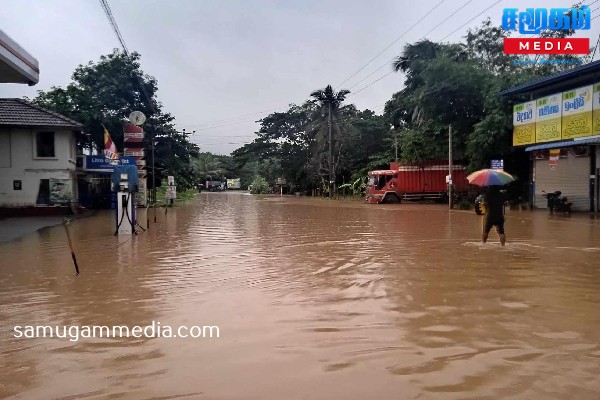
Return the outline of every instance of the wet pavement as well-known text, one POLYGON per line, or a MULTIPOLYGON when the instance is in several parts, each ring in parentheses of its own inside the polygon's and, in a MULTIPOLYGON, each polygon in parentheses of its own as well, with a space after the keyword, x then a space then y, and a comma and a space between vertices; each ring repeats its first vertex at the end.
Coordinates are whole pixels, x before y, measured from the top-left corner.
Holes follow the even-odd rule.
POLYGON ((411 204, 378 205, 288 197, 264 197, 219 193, 202 193, 193 201, 157 214, 158 223, 133 238, 114 238, 113 213, 107 212, 73 222, 72 235, 82 275, 75 277, 63 226, 48 228, 0 246, 0 399, 519 399, 600 399, 600 221, 584 217, 551 217, 542 212, 508 212, 506 225, 508 244, 503 249, 492 232, 489 244, 479 244, 481 219, 472 212, 448 211, 444 206, 411 204), (164 325, 214 325, 220 328, 220 338, 84 338, 76 342, 55 338, 14 338, 14 325, 147 325, 154 321, 164 325))

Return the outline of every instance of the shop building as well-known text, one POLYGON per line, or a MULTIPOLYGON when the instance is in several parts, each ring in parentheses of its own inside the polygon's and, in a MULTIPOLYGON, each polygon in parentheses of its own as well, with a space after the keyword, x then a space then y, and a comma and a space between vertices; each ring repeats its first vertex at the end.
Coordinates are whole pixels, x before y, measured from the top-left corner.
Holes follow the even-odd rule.
POLYGON ((509 98, 515 103, 513 110, 513 147, 524 149, 530 160, 530 201, 533 208, 547 208, 547 201, 543 196, 544 192, 561 191, 573 204, 573 210, 594 212, 600 210, 600 200, 598 194, 598 186, 600 169, 600 135, 600 60, 517 86, 504 91, 500 94, 509 98))

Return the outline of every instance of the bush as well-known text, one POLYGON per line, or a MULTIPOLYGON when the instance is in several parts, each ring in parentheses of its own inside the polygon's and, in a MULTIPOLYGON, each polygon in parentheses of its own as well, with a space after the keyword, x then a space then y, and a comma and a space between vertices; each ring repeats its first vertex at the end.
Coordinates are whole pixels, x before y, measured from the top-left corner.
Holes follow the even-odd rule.
POLYGON ((251 188, 250 193, 253 194, 266 194, 270 193, 270 188, 266 180, 261 176, 256 176, 251 185, 251 188))
POLYGON ((461 210, 469 210, 473 208, 473 202, 471 201, 467 198, 462 198, 458 204, 458 208, 461 210))

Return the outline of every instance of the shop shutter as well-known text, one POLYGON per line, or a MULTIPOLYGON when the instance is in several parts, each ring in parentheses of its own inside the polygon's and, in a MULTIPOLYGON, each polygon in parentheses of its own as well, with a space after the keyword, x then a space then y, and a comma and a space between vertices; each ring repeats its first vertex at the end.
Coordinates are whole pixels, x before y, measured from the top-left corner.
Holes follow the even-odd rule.
POLYGON ((547 208, 547 203, 546 199, 542 197, 542 191, 552 192, 559 190, 573 203, 573 210, 584 211, 589 211, 589 192, 590 160, 590 156, 575 157, 570 155, 569 157, 559 159, 556 170, 552 170, 547 159, 535 161, 535 204, 536 208, 547 208))

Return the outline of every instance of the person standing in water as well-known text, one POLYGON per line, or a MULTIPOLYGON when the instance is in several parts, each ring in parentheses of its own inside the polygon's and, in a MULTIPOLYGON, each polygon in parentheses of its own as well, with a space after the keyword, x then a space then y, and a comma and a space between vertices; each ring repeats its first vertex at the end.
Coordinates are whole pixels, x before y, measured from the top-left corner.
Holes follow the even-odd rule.
POLYGON ((499 236, 501 244, 504 247, 506 240, 504 228, 504 204, 505 202, 504 195, 500 190, 499 186, 490 186, 484 196, 485 212, 482 236, 482 242, 486 243, 489 233, 493 226, 495 226, 499 236))

